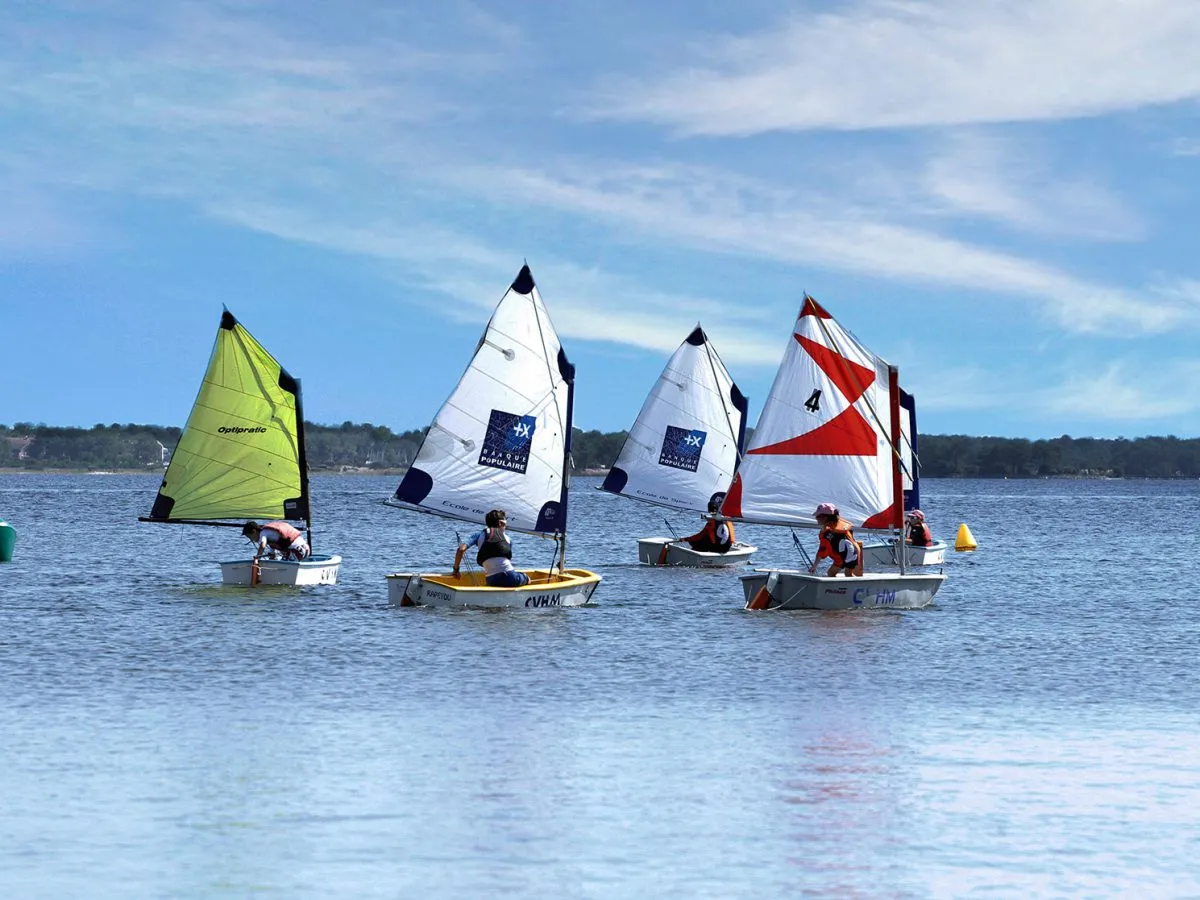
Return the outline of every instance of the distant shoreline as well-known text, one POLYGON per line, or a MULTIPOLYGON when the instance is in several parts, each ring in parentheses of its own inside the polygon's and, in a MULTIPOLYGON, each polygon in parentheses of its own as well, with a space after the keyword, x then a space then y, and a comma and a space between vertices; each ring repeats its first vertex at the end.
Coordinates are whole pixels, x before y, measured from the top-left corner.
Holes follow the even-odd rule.
MULTIPOLYGON (((1146 476, 1078 475, 1063 474, 1059 475, 1012 475, 924 476, 924 480, 962 480, 966 479, 995 481, 1082 480, 1140 480, 1189 481, 1198 479, 1191 476, 1146 476)), ((161 475, 163 470, 131 469, 37 469, 0 467, 0 475, 148 475, 161 475)), ((404 468, 368 468, 347 466, 340 469, 321 469, 310 471, 310 476, 393 476, 402 475, 408 470, 404 468)), ((574 477, 601 477, 607 475, 608 468, 589 468, 572 473, 574 477)))

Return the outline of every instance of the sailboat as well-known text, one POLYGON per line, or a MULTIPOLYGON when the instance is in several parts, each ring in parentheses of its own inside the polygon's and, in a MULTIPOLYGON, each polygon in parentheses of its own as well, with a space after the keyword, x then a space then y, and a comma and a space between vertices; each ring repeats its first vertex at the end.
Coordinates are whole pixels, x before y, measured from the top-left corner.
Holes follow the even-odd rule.
POLYGON ((436 416, 389 505, 484 525, 487 511, 496 508, 507 512, 508 530, 553 538, 557 543, 556 562, 545 569, 523 569, 530 582, 522 587, 488 587, 482 570, 466 570, 459 577, 449 573, 392 573, 387 575, 389 602, 396 605, 545 608, 587 604, 602 579, 592 571, 565 568, 571 436, 575 369, 565 355, 527 264, 500 300, 461 379, 436 416))
MULTIPOLYGON (((910 566, 917 567, 943 565, 948 546, 945 541, 937 541, 925 546, 918 546, 902 543, 902 538, 890 537, 884 540, 868 543, 862 548, 864 564, 867 568, 910 566)), ((915 398, 901 388, 899 392, 899 402, 901 410, 901 447, 900 451, 905 515, 920 508, 918 439, 915 398)))
MULTIPOLYGON (((210 360, 198 395, 170 461, 149 516, 139 520, 147 522, 243 527, 247 520, 303 522, 311 545, 310 491, 304 444, 304 425, 299 380, 292 377, 228 311, 224 309, 210 360)), ((341 556, 312 554, 303 560, 251 559, 220 563, 224 585, 297 585, 336 584, 341 556)))
MULTIPOLYGON (((601 490, 669 508, 703 513, 719 506, 736 470, 745 439, 747 400, 733 381, 699 323, 668 361, 641 409, 601 490)), ((638 540, 639 561, 646 564, 708 567, 744 564, 758 548, 738 541, 725 553, 695 550, 686 542, 666 537, 652 537, 638 540)))
MULTIPOLYGON (((767 525, 817 527, 813 512, 821 502, 832 502, 840 509, 841 517, 862 530, 901 531, 904 524, 898 371, 863 346, 807 294, 752 440, 721 510, 726 516, 767 525)), ((790 609, 919 608, 929 604, 945 579, 941 573, 911 573, 903 565, 898 572, 866 572, 860 577, 828 577, 784 569, 760 569, 740 577, 748 609, 790 609)))

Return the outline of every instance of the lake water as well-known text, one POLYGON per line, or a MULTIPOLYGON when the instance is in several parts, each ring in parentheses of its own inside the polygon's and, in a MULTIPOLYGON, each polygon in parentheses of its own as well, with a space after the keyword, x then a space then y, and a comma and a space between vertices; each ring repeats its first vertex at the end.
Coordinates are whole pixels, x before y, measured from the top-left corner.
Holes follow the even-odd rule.
MULTIPOLYGON (((590 608, 489 613, 389 608, 385 572, 450 565, 456 524, 380 506, 397 478, 315 478, 316 549, 344 555, 338 586, 300 590, 221 588, 216 560, 244 557, 249 544, 229 529, 141 524, 159 484, 156 476, 0 476, 0 516, 19 529, 15 561, 0 568, 0 897, 428 896, 659 897, 884 896, 1200 896, 1200 635, 1196 481, 925 481, 922 500, 936 535, 952 540, 960 521, 969 523, 981 550, 949 555, 936 605, 917 612, 745 613, 735 573, 640 568, 634 539, 668 532, 660 511, 594 490, 598 479, 575 479, 568 562, 605 576, 590 608)), ((797 565, 789 531, 743 526, 738 536, 762 547, 755 563, 797 565)), ((518 564, 549 564, 553 544, 515 535, 518 564)), ((681 533, 697 530, 699 518, 672 517, 681 533)))

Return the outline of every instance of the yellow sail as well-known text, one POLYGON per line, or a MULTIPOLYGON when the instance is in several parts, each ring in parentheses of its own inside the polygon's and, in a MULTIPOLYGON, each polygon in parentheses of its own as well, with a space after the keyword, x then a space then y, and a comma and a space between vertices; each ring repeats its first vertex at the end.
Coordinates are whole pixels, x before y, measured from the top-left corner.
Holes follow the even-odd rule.
POLYGON ((304 453, 299 381, 291 377, 228 311, 224 312, 203 383, 165 475, 149 519, 153 521, 227 521, 232 524, 250 519, 309 519, 307 468, 304 453))

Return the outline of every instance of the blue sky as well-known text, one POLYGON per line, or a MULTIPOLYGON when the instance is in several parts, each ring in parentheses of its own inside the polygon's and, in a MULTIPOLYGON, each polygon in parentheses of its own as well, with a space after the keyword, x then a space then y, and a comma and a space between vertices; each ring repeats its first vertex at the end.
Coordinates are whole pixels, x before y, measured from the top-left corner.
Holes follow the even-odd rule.
POLYGON ((1193 0, 990 2, 676 2, 387 4, 348 2, 45 0, 7 4, 0 20, 0 319, 5 372, 0 422, 183 424, 211 348, 223 303, 304 383, 307 418, 319 422, 370 421, 401 430, 426 425, 457 380, 494 305, 527 259, 577 372, 576 424, 608 431, 628 427, 669 354, 699 320, 758 414, 806 290, 890 363, 918 398, 921 431, 1015 436, 1200 434, 1200 247, 1196 227, 1200 197, 1200 4, 1193 0))

